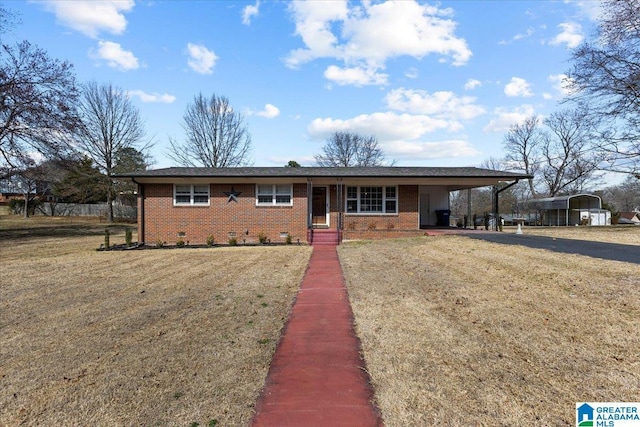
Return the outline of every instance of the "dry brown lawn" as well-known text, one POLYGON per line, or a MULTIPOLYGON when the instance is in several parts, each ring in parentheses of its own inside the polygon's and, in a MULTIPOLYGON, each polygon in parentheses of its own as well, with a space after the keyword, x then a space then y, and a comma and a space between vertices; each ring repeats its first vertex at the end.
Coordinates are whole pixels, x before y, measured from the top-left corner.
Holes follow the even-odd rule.
POLYGON ((442 236, 372 242, 354 242, 342 245, 339 250, 366 362, 386 426, 519 426, 523 425, 566 426, 575 424, 575 403, 583 401, 639 401, 640 394, 640 266, 520 247, 502 245, 456 236, 442 236))
MULTIPOLYGON (((148 250, 99 252, 95 250, 103 240, 104 225, 81 221, 40 219, 28 220, 0 217, 0 426, 59 426, 188 426, 195 422, 204 427, 216 419, 221 426, 240 426, 249 424, 255 401, 264 382, 275 346, 312 250, 303 246, 148 250)), ((111 243, 124 243, 124 227, 112 227, 111 243)))
MULTIPOLYGON (((628 225, 621 226, 617 226, 563 227, 523 227, 522 229, 524 234, 528 234, 570 239, 594 241, 632 245, 640 245, 640 226, 628 225)), ((515 232, 517 227, 507 227, 504 232, 515 232)))

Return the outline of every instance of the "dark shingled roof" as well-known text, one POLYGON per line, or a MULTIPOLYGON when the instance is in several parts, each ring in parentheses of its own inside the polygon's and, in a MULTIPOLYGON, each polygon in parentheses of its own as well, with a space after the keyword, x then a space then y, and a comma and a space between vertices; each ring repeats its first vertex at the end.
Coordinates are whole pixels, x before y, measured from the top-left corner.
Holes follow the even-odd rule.
POLYGON ((248 167, 226 168, 191 167, 171 167, 168 168, 142 171, 120 174, 116 177, 129 178, 168 178, 191 177, 221 178, 236 177, 276 178, 281 177, 310 177, 361 178, 373 177, 380 178, 437 178, 442 177, 463 178, 467 177, 482 178, 494 178, 510 180, 529 178, 526 174, 469 167, 299 167, 295 168, 289 167, 248 167))

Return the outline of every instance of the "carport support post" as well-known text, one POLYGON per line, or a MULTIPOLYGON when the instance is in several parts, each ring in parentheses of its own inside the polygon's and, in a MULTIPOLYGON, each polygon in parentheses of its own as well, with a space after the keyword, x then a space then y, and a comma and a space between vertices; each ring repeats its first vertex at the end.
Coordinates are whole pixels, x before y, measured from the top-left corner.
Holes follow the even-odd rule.
POLYGON ((498 226, 499 214, 499 193, 500 193, 510 188, 515 185, 519 182, 519 179, 516 179, 515 181, 509 184, 502 188, 498 188, 498 184, 493 187, 495 191, 495 212, 494 216, 495 222, 495 230, 497 231, 499 230, 498 226))
MULTIPOLYGON (((465 223, 465 228, 468 227, 472 219, 472 215, 471 194, 471 188, 467 188, 467 220, 465 223)), ((469 228, 473 228, 472 226, 469 228)))
POLYGON ((499 229, 498 223, 499 217, 499 192, 498 187, 496 184, 494 187, 493 185, 494 203, 494 231, 498 231, 499 229))

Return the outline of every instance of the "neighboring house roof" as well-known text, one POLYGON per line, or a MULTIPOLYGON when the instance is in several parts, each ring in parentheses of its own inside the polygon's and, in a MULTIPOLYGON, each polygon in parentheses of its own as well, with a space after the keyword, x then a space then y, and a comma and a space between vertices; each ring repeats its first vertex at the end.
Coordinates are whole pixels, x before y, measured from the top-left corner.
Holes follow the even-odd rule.
POLYGON ((601 199, 599 196, 588 194, 577 194, 575 195, 569 195, 546 198, 533 199, 529 202, 529 206, 535 209, 542 210, 567 209, 601 209, 601 199))
POLYGON ((620 211, 619 216, 620 214, 619 223, 628 224, 636 224, 640 223, 640 213, 636 212, 621 212, 620 211))

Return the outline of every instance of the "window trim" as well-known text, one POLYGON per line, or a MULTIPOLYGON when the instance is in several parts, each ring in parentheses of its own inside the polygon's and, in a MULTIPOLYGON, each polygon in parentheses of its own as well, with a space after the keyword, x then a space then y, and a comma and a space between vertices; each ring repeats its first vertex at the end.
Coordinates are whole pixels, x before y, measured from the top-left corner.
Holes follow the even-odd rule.
POLYGON ((399 205, 398 201, 399 197, 399 189, 397 185, 345 185, 345 215, 370 215, 374 216, 385 215, 398 215, 399 205), (367 188, 375 187, 382 188, 382 211, 361 211, 361 187, 369 187, 367 188), (386 206, 387 202, 395 201, 395 212, 387 212, 386 206), (395 198, 391 198, 387 199, 387 188, 394 188, 395 194, 395 198), (356 201, 356 211, 347 211, 348 207, 349 201, 356 201), (349 188, 356 188, 356 198, 349 198, 349 188))
MULTIPOLYGON (((260 184, 256 183, 255 190, 255 203, 256 207, 274 207, 289 206, 293 206, 293 184, 289 183, 271 184, 260 184), (259 202, 259 190, 260 186, 270 186, 271 188, 270 197, 271 195, 271 202, 259 202), (289 202, 285 203, 277 203, 277 196, 289 195, 289 202), (289 190, 288 193, 277 193, 277 186, 288 186, 289 190)), ((266 197, 266 193, 261 195, 266 197)))
MULTIPOLYGON (((211 189, 210 184, 173 184, 173 207, 203 207, 210 206, 211 198, 211 189), (177 201, 177 186, 189 186, 189 203, 177 201), (205 203, 195 201, 196 194, 203 197, 204 193, 195 193, 195 187, 203 187, 206 186, 207 190, 206 197, 207 195, 207 202, 205 203)), ((186 192, 180 194, 187 196, 186 195, 186 192)))

